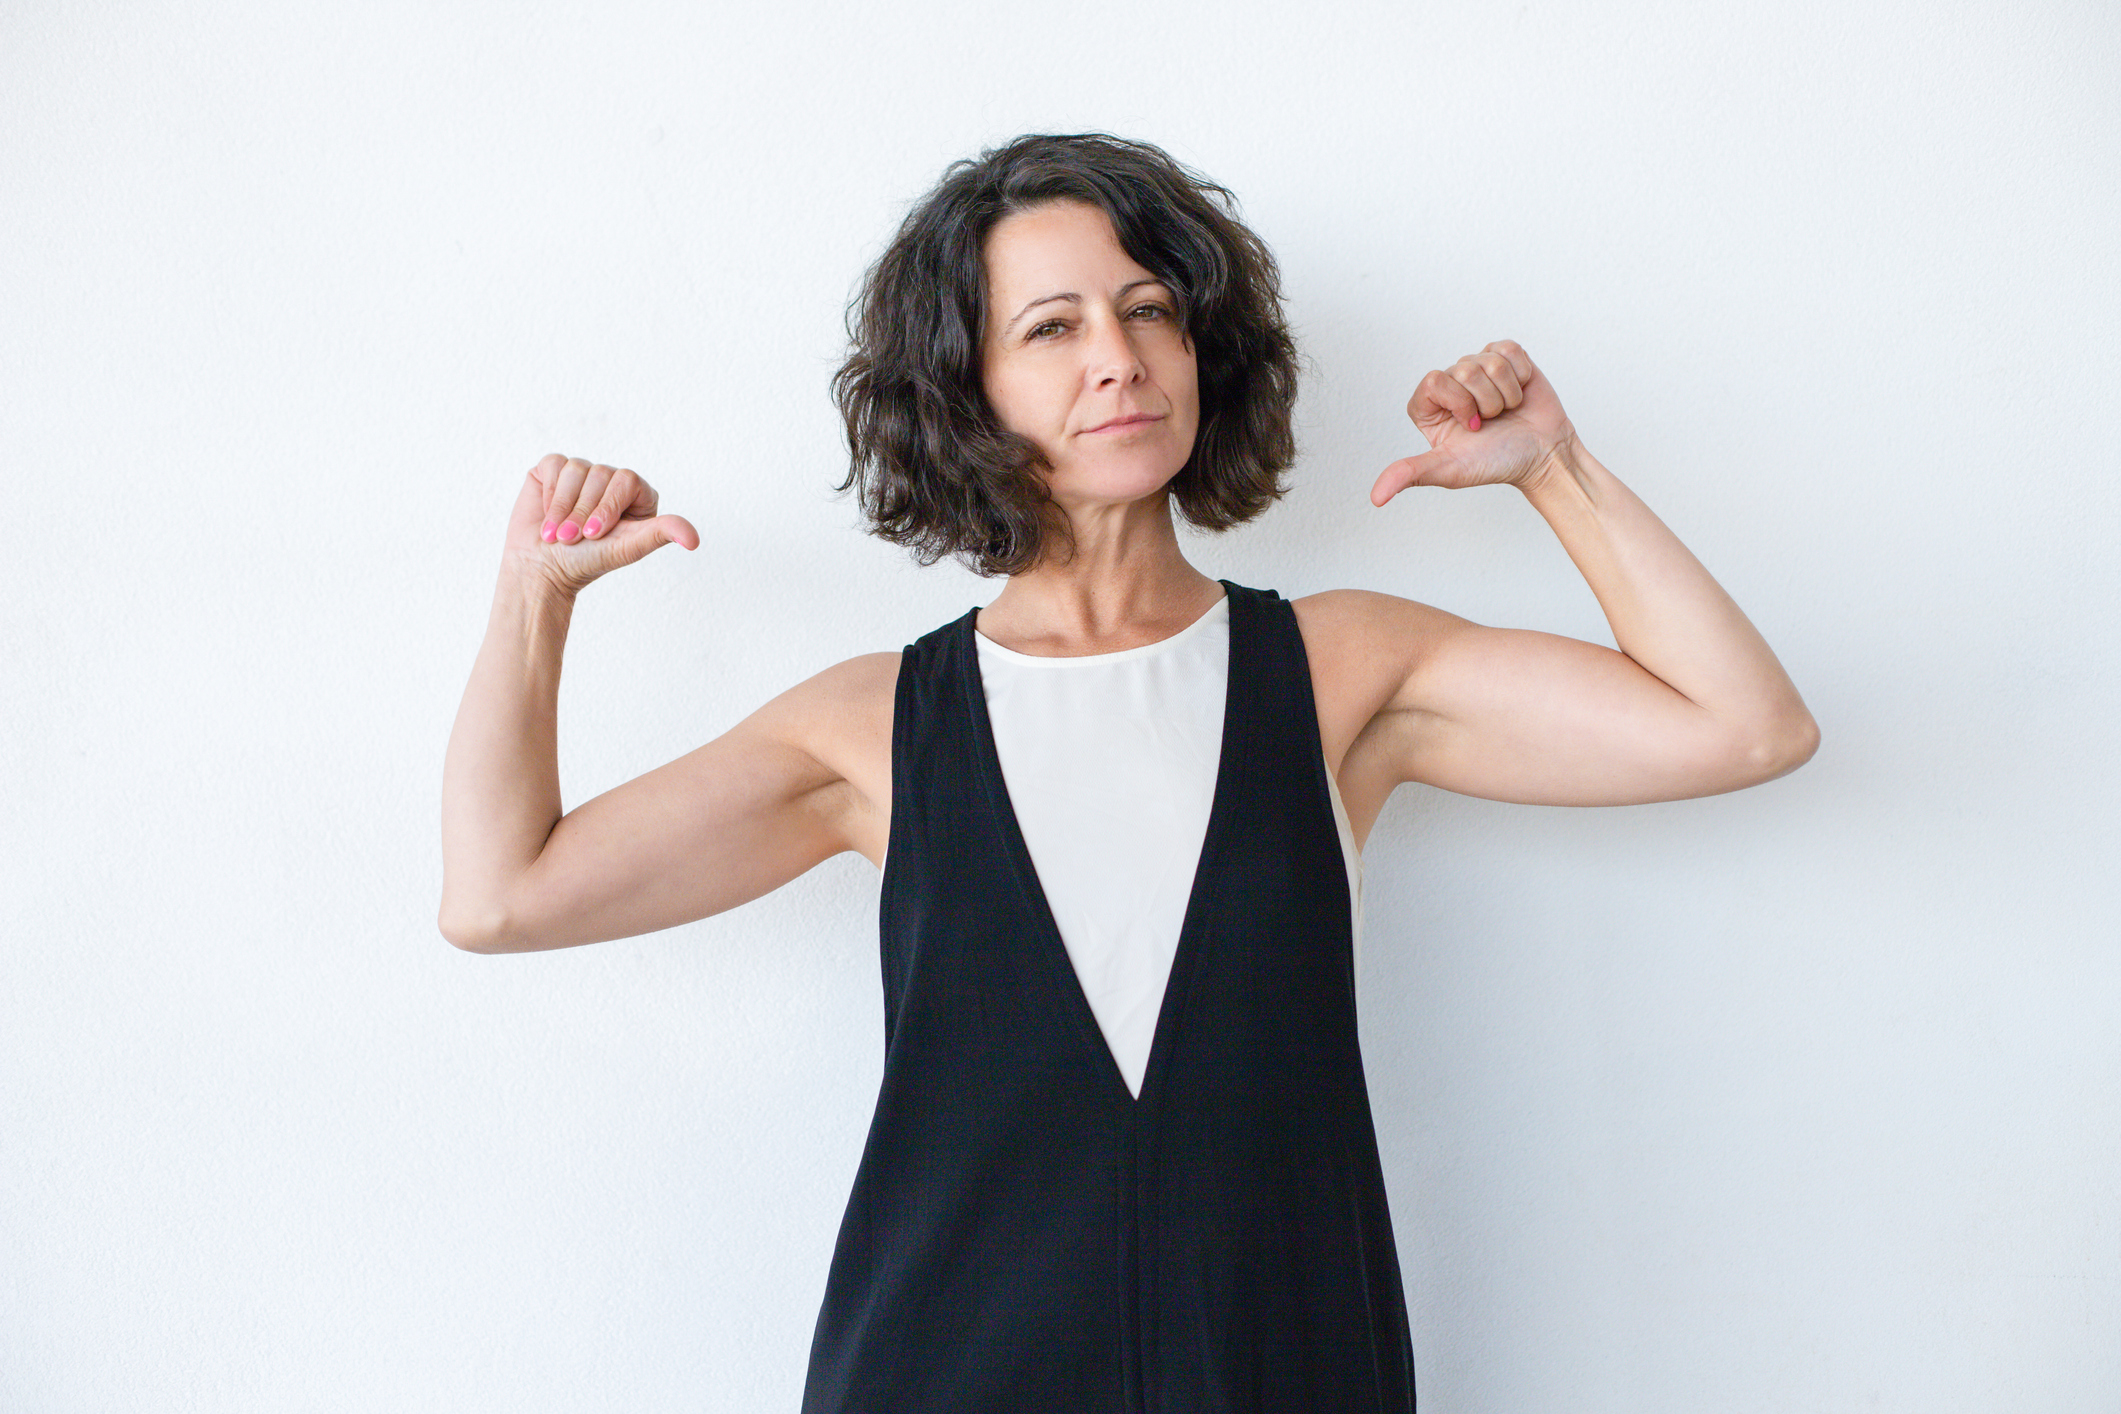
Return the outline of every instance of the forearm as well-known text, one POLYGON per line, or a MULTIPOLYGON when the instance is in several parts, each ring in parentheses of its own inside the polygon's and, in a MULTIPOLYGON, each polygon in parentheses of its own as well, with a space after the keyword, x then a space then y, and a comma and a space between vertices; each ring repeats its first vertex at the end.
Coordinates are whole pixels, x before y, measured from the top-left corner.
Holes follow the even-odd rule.
POLYGON ((1732 599, 1662 521, 1572 436, 1522 490, 1559 538, 1600 603, 1621 653, 1760 749, 1804 759, 1817 735, 1810 714, 1772 650, 1732 599))
POLYGON ((440 919, 443 934, 459 945, 474 945, 506 924, 506 901, 513 886, 537 859, 561 814, 556 735, 558 683, 574 598, 536 576, 507 567, 496 589, 488 626, 453 728, 445 758, 442 811, 444 885, 440 919))

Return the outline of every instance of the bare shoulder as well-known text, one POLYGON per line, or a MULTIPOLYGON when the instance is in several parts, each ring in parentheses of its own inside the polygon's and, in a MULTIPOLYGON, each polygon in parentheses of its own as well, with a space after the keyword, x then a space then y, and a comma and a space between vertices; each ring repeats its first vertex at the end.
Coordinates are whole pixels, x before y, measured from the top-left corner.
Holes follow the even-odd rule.
POLYGON ((767 705, 799 716, 828 718, 859 717, 881 710, 888 716, 892 708, 902 652, 891 651, 864 654, 835 663, 796 685, 767 705))
POLYGON ((1309 652, 1315 640, 1326 651, 1372 644, 1381 632, 1399 640, 1447 633, 1451 627, 1468 622, 1431 605, 1380 592, 1349 588, 1323 591, 1292 600, 1309 652))
POLYGON ((1336 588, 1292 600, 1308 658, 1329 762, 1337 766, 1349 746, 1392 701, 1425 656, 1456 631, 1471 626, 1468 621, 1424 603, 1369 590, 1336 588))
POLYGON ((893 651, 859 655, 830 666, 769 701, 735 730, 768 737, 808 754, 833 777, 852 785, 866 803, 888 815, 892 724, 901 652, 893 651))
POLYGON ((864 654, 835 663, 784 691, 759 710, 781 720, 827 719, 874 710, 880 705, 888 713, 894 696, 901 653, 894 651, 864 654))

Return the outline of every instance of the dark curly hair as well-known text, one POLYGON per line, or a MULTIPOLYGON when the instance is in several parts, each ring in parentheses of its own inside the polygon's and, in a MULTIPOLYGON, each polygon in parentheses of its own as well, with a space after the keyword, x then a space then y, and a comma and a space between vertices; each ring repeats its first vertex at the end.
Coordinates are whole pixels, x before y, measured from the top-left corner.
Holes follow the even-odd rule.
POLYGON ((855 488, 872 533, 909 549, 924 566, 952 554, 982 575, 1018 574, 1042 558, 1048 533, 1068 534, 1038 473, 1048 467, 1036 444, 1002 427, 983 390, 982 355, 987 299, 983 253, 986 236, 1003 217, 1059 200, 1085 201, 1105 211, 1126 254, 1170 288, 1197 361, 1201 420, 1191 456, 1169 485, 1181 515, 1195 526, 1220 531, 1253 518, 1279 497, 1295 451, 1291 417, 1297 386, 1297 352, 1282 315, 1278 266, 1265 244, 1234 216, 1233 194, 1148 144, 1094 133, 1024 136, 948 167, 941 182, 914 206, 848 308, 850 353, 831 384, 851 451, 851 468, 837 490, 855 488))

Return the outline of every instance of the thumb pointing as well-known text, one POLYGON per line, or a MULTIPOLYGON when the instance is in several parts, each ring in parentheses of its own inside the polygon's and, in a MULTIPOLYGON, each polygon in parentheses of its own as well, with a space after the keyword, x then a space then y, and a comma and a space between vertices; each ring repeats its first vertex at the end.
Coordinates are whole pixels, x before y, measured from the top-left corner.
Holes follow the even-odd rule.
POLYGON ((652 524, 660 534, 663 542, 673 543, 689 551, 696 550, 700 543, 700 537, 692 525, 682 517, 674 515, 663 515, 655 518, 652 524))
POLYGON ((1447 452, 1433 451, 1396 461, 1384 469, 1373 486, 1370 498, 1374 506, 1381 507, 1401 491, 1410 486, 1423 484, 1452 460, 1447 452))
POLYGON ((632 564, 646 557, 667 543, 676 543, 692 548, 699 543, 697 534, 687 522, 677 516, 659 516, 648 520, 620 520, 605 537, 611 558, 606 568, 614 568, 632 564))

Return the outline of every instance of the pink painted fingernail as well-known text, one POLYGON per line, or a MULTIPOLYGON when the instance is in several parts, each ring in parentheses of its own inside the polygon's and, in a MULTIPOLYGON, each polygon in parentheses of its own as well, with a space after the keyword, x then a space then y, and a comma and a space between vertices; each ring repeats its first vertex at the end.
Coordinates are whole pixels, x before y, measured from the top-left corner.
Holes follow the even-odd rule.
POLYGON ((597 534, 601 528, 601 523, 600 518, 592 517, 587 522, 584 528, 588 535, 593 536, 597 534))
POLYGON ((1469 430, 1477 432, 1481 425, 1482 420, 1477 412, 1469 418, 1469 430))
POLYGON ((562 540, 571 540, 579 534, 579 526, 571 519, 559 526, 558 537, 562 540))
POLYGON ((553 522, 546 520, 543 524, 541 530, 541 540, 546 543, 551 543, 555 538, 556 528, 553 522))

